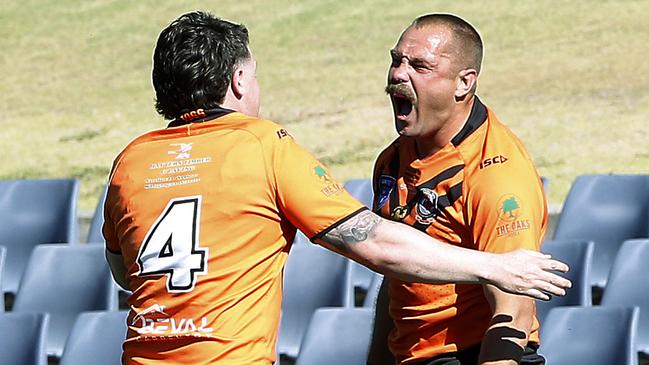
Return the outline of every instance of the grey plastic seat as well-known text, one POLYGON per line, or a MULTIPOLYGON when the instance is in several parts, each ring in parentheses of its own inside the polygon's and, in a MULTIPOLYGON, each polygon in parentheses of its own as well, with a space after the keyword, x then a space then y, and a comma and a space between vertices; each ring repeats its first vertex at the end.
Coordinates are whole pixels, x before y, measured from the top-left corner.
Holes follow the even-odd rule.
POLYGON ((78 197, 79 183, 77 179, 57 179, 53 180, 8 180, 0 181, 0 218, 2 222, 0 226, 0 244, 7 247, 7 260, 2 285, 2 292, 15 293, 17 289, 26 264, 33 249, 36 245, 44 243, 73 243, 78 241, 77 220, 76 206, 78 197))
POLYGON ((591 264, 594 247, 594 243, 590 241, 560 240, 544 241, 540 251, 551 254, 553 258, 560 260, 568 264, 570 268, 568 272, 561 275, 571 280, 573 286, 566 293, 566 295, 561 297, 554 297, 549 301, 536 300, 536 304, 538 321, 542 324, 545 317, 551 308, 562 306, 590 306, 592 303, 591 292, 591 282, 590 278, 591 264))
POLYGON ((363 302, 363 307, 368 308, 375 308, 378 296, 384 277, 381 273, 374 273, 363 302))
MULTIPOLYGON (((4 269, 6 257, 6 247, 2 246, 0 246, 0 286, 1 288, 2 282, 4 269)), ((5 304, 4 297, 3 293, 0 292, 0 313, 5 311, 5 304)))
POLYGON ((311 243, 309 239, 305 234, 298 230, 296 233, 293 243, 293 245, 298 245, 309 244, 311 243))
POLYGON ((374 194, 371 179, 352 179, 345 182, 344 185, 345 189, 354 197, 366 206, 372 208, 374 194))
MULTIPOLYGON (((370 209, 372 208, 374 195, 371 179, 352 179, 345 182, 344 185, 345 189, 354 197, 370 209)), ((351 278, 353 287, 352 290, 359 289, 363 292, 366 292, 372 279, 374 272, 368 268, 355 262, 350 260, 350 266, 351 278)))
POLYGON ((361 365, 366 364, 372 330, 373 312, 371 308, 321 308, 316 311, 311 319, 296 361, 296 365, 328 365, 332 364, 361 365))
POLYGON ((538 351, 546 358, 548 365, 572 365, 577 364, 600 365, 637 365, 638 359, 634 344, 636 338, 639 309, 635 307, 606 307, 594 306, 592 307, 556 307, 549 312, 540 331, 541 346, 538 351))
POLYGON ((593 259, 591 281, 593 286, 601 288, 605 287, 608 274, 612 263, 622 242, 628 239, 649 237, 649 179, 649 175, 585 175, 577 177, 571 188, 559 217, 553 239, 565 239, 592 240, 595 244, 593 259))
POLYGON ((607 285, 603 295, 601 305, 606 307, 617 306, 636 306, 640 308, 640 313, 638 327, 637 347, 638 351, 649 355, 649 239, 629 240, 624 242, 613 264, 607 285))
POLYGON ((377 273, 363 265, 360 264, 352 260, 348 260, 349 262, 349 267, 350 277, 349 281, 351 285, 350 292, 354 293, 358 291, 366 296, 370 288, 371 283, 374 277, 377 273))
POLYGON ((100 195, 91 221, 89 226, 88 233, 86 238, 86 242, 91 243, 100 243, 104 244, 104 238, 102 233, 102 229, 104 221, 103 208, 106 196, 107 190, 107 185, 102 190, 100 195))
POLYGON ((540 176, 541 180, 544 190, 546 197, 549 191, 550 184, 550 180, 549 178, 545 176, 540 176))
POLYGON ((0 364, 33 365, 47 365, 48 363, 45 349, 46 343, 46 335, 48 323, 48 318, 47 314, 41 313, 0 313, 0 364))
POLYGON ((339 255, 314 244, 303 244, 293 246, 288 257, 284 272, 284 279, 282 313, 277 347, 278 353, 293 358, 297 356, 302 338, 312 315, 315 310, 321 307, 332 307, 343 306, 350 301, 348 290, 347 258, 339 255))
POLYGON ((44 312, 50 314, 50 323, 47 338, 47 354, 60 358, 67 338, 78 314, 85 311, 100 310, 116 310, 118 305, 116 286, 113 282, 108 265, 104 256, 104 248, 99 245, 68 245, 44 244, 36 247, 31 256, 16 296, 13 311, 18 313, 31 312, 44 312))
POLYGON ((116 365, 121 363, 122 345, 126 336, 127 327, 126 322, 128 311, 94 311, 79 314, 72 329, 60 360, 59 365, 79 365, 89 363, 89 359, 92 359, 92 365, 116 365))

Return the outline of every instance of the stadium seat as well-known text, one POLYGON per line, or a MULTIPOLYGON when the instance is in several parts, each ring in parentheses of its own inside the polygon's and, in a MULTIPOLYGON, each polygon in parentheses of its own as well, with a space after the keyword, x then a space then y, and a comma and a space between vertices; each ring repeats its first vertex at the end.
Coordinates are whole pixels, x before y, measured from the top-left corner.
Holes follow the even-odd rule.
POLYGON ((371 179, 352 179, 345 182, 344 185, 345 189, 354 197, 369 208, 372 208, 373 200, 373 189, 371 179))
POLYGON ((383 275, 378 273, 374 273, 374 274, 363 302, 363 307, 368 308, 373 308, 375 307, 378 296, 383 280, 383 275))
POLYGON ((311 243, 308 237, 298 230, 296 233, 293 243, 293 245, 311 244, 309 243, 311 243))
MULTIPOLYGON (((2 246, 0 246, 0 286, 1 288, 5 263, 6 255, 6 247, 2 246)), ((5 304, 4 297, 3 293, 0 293, 0 313, 5 311, 5 304)))
POLYGON ((361 293, 363 297, 366 296, 369 289, 372 281, 374 277, 377 273, 363 265, 360 264, 352 260, 348 260, 349 264, 350 279, 349 281, 351 285, 350 290, 352 294, 357 292, 361 293))
POLYGON ((545 357, 548 365, 573 365, 577 364, 600 365, 637 365, 638 358, 634 346, 637 331, 638 313, 638 307, 607 307, 593 306, 591 307, 561 307, 553 308, 548 314, 540 331, 541 343, 539 353, 545 357))
POLYGON ((314 313, 310 321, 296 361, 296 365, 329 365, 333 364, 356 365, 362 365, 366 364, 372 330, 373 312, 371 308, 321 308, 314 313))
POLYGON ((313 312, 319 307, 334 307, 346 305, 350 300, 347 265, 348 259, 314 244, 302 244, 293 246, 288 257, 284 272, 284 286, 283 291, 282 314, 277 347, 280 354, 293 358, 297 356, 302 338, 313 312))
POLYGON ((592 303, 590 278, 591 264, 594 247, 594 243, 590 241, 560 240, 544 241, 541 250, 542 252, 551 254, 553 258, 560 260, 568 264, 570 268, 568 272, 562 275, 572 281, 572 287, 567 291, 565 296, 559 297, 554 297, 548 301, 537 300, 536 304, 538 321, 542 324, 545 317, 551 308, 561 306, 590 306, 592 303))
POLYGON ((102 229, 104 221, 103 208, 105 200, 107 190, 107 186, 103 188, 95 209, 92 219, 90 223, 88 232, 86 242, 91 243, 100 243, 104 244, 104 238, 102 233, 102 229))
POLYGON ((46 343, 46 335, 48 324, 48 318, 47 314, 41 313, 0 313, 0 364, 33 365, 47 365, 48 363, 45 349, 46 343))
POLYGON ((574 182, 569 192, 558 220, 553 239, 564 239, 591 240, 595 243, 591 276, 591 284, 596 287, 601 288, 605 287, 608 274, 612 263, 622 242, 628 239, 649 237, 649 179, 649 175, 584 175, 577 178, 574 182))
POLYGON ((541 181, 546 195, 546 197, 549 191, 549 188, 550 182, 549 178, 545 176, 541 176, 541 181))
POLYGON ((126 336, 127 327, 126 322, 128 311, 92 311, 79 314, 72 329, 60 360, 59 365, 77 365, 88 364, 91 358, 93 365, 115 365, 121 363, 122 345, 126 336))
POLYGON ((13 311, 18 313, 31 312, 49 312, 50 322, 47 338, 47 353, 52 356, 60 357, 68 335, 78 314, 84 311, 101 310, 116 310, 118 305, 117 298, 117 289, 104 256, 104 248, 98 245, 67 245, 45 244, 36 247, 32 253, 16 296, 13 311))
POLYGON ((15 293, 19 285, 20 279, 28 259, 34 247, 39 244, 46 243, 78 242, 76 205, 78 196, 79 182, 75 179, 61 179, 59 180, 8 180, 0 181, 0 231, 0 244, 7 247, 7 260, 2 285, 3 292, 15 293))
POLYGON ((608 282, 603 295, 601 305, 606 307, 619 306, 636 306, 640 308, 640 314, 638 326, 637 349, 643 353, 649 356, 649 239, 642 240, 629 240, 624 242, 617 255, 612 267, 608 282))

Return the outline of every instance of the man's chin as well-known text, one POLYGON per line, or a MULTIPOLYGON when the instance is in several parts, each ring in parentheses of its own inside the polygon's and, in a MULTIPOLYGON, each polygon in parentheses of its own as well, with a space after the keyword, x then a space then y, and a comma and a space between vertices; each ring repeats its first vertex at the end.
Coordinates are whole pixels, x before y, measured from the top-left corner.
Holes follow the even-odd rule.
POLYGON ((398 129, 397 128, 397 132, 400 136, 405 137, 410 137, 414 134, 412 134, 412 130, 406 127, 398 129))
POLYGON ((395 118, 395 128, 397 132, 400 136, 409 136, 411 132, 411 128, 409 128, 406 122, 400 120, 395 118))

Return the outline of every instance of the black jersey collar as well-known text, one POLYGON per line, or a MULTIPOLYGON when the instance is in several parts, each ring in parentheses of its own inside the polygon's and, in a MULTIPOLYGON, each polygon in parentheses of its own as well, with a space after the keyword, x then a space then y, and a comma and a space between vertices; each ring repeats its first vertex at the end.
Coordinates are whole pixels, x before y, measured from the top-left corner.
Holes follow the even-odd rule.
POLYGON ((194 111, 184 113, 179 117, 173 120, 168 124, 167 128, 176 127, 191 123, 202 122, 218 118, 231 113, 235 111, 229 109, 218 107, 213 109, 198 109, 194 111))
POLYGON ((487 117, 487 110, 486 106, 485 106, 476 95, 472 109, 467 121, 463 127, 460 131, 451 141, 452 144, 456 146, 458 145, 472 133, 476 130, 486 121, 487 117))

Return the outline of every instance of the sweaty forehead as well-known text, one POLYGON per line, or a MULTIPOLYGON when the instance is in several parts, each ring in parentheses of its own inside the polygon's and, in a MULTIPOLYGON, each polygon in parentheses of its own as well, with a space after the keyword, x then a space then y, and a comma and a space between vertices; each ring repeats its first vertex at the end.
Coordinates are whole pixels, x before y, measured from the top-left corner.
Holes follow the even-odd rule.
POLYGON ((422 58, 449 56, 449 46, 451 39, 451 33, 443 27, 428 26, 417 28, 411 26, 404 31, 395 47, 395 51, 404 56, 422 58))

